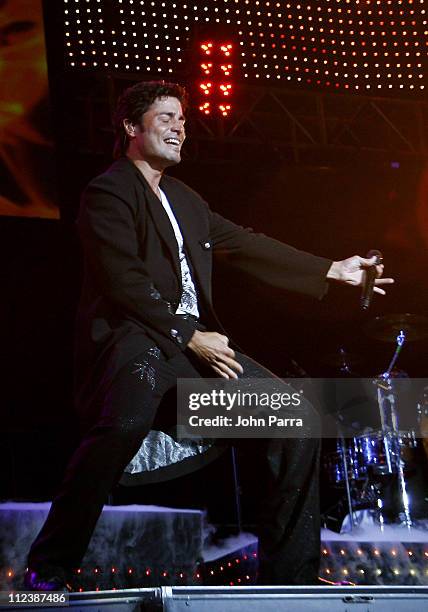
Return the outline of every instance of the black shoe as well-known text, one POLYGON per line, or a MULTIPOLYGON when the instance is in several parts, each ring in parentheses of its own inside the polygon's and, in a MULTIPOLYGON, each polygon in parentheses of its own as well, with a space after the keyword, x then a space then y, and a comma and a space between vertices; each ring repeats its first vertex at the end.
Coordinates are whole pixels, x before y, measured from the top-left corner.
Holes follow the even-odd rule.
POLYGON ((40 572, 36 571, 31 568, 28 568, 24 576, 24 585, 27 590, 32 591, 48 591, 67 592, 71 592, 72 588, 66 581, 65 577, 61 575, 56 575, 54 572, 40 572))

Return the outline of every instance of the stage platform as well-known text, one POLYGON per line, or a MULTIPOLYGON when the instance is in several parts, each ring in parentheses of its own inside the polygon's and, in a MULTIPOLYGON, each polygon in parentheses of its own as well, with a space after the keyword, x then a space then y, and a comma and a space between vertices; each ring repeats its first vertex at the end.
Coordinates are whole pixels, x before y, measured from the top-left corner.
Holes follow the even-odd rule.
MULTIPOLYGON (((379 526, 364 524, 350 532, 340 534, 324 528, 321 532, 321 554, 320 579, 331 582, 349 582, 356 585, 415 585, 428 586, 428 529, 426 523, 420 523, 418 527, 409 528, 393 525, 379 526)), ((244 585, 255 583, 257 570, 257 539, 251 534, 242 534, 224 542, 220 545, 204 548, 203 554, 204 560, 203 574, 204 584, 244 585)))
MULTIPOLYGON (((145 506, 106 506, 98 524, 88 552, 80 568, 76 568, 72 582, 74 590, 80 592, 175 586, 248 586, 256 584, 258 563, 257 552, 257 537, 244 533, 213 544, 203 537, 210 531, 204 528, 204 517, 201 511, 145 506)), ((428 530, 424 524, 414 528, 386 526, 382 529, 375 526, 361 525, 351 533, 340 534, 322 529, 322 541, 320 579, 334 583, 345 581, 358 586, 428 586, 428 530)), ((31 542, 39 530, 48 511, 49 504, 30 504, 0 503, 0 590, 21 589, 26 556, 31 542)))
MULTIPOLYGON (((195 569, 202 560, 203 536, 203 513, 197 510, 179 509, 151 506, 128 505, 124 506, 105 506, 98 522, 88 550, 83 560, 81 568, 77 568, 73 583, 75 589, 89 590, 177 584, 198 584, 195 569)), ((11 503, 0 504, 0 589, 21 588, 21 580, 26 564, 26 557, 31 544, 42 526, 50 507, 50 503, 11 503)))
POLYGON ((325 579, 336 581, 348 580, 361 585, 375 584, 380 585, 428 585, 428 527, 426 521, 420 521, 415 526, 409 527, 398 525, 389 525, 363 524, 357 527, 350 532, 339 534, 324 528, 321 533, 322 543, 322 558, 320 575, 325 579))
MULTIPOLYGON (((71 594, 67 606, 52 606, 47 609, 65 611, 70 608, 77 612, 89 612, 93 610, 100 612, 230 612, 306 612, 351 612, 355 610, 359 612, 391 612, 392 605, 395 612, 425 612, 428 608, 428 587, 373 587, 206 587, 165 587, 150 589, 135 589, 124 591, 113 591, 98 593, 71 594)), ((18 606, 0 606, 0 610, 18 609, 18 606)), ((25 610, 40 610, 40 607, 25 606, 25 610)))

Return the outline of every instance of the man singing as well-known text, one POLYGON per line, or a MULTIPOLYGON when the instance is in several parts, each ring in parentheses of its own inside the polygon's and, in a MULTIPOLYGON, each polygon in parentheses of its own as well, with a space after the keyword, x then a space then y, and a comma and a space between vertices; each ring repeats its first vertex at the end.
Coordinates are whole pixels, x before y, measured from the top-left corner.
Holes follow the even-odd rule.
MULTIPOLYGON (((178 378, 273 376, 253 360, 233 350, 214 312, 211 295, 212 254, 221 254, 238 275, 242 270, 273 287, 322 298, 330 280, 361 287, 365 269, 375 265, 375 260, 355 256, 335 262, 303 252, 234 224, 211 210, 203 199, 185 184, 164 174, 165 169, 180 162, 185 133, 186 93, 181 86, 163 82, 140 82, 126 90, 119 100, 114 120, 116 133, 115 162, 105 173, 94 179, 84 192, 78 223, 85 261, 85 275, 78 317, 76 373, 76 404, 83 428, 81 443, 73 455, 46 522, 32 546, 25 581, 26 587, 33 590, 67 589, 68 573, 80 564, 109 493, 149 432, 164 393, 174 388, 178 378)), ((259 540, 260 584, 316 584, 320 549, 318 490, 319 439, 256 440, 263 474, 259 540)), ((393 279, 381 279, 382 267, 378 265, 374 291, 384 295, 381 285, 392 283, 393 279)))

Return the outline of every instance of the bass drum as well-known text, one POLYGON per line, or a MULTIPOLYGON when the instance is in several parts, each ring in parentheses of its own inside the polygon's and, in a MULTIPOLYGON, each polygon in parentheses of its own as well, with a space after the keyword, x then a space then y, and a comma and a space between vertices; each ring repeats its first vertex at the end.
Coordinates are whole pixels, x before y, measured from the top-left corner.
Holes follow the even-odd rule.
POLYGON ((387 475, 399 472, 399 461, 403 465, 404 469, 412 469, 413 465, 417 461, 415 451, 418 446, 417 432, 413 431, 401 432, 397 440, 385 435, 379 430, 368 435, 354 438, 353 443, 360 464, 362 473, 367 474, 371 472, 378 475, 387 475))

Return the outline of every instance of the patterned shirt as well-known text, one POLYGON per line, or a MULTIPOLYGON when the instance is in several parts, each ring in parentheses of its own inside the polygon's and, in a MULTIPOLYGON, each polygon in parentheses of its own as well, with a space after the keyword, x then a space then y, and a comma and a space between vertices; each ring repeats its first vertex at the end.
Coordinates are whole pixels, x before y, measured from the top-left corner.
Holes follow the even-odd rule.
POLYGON ((184 248, 184 243, 182 234, 169 202, 164 192, 159 187, 159 192, 161 196, 161 202, 169 218, 177 241, 180 266, 181 270, 182 286, 182 293, 180 303, 175 314, 190 314, 196 317, 199 317, 196 288, 193 281, 184 248))

